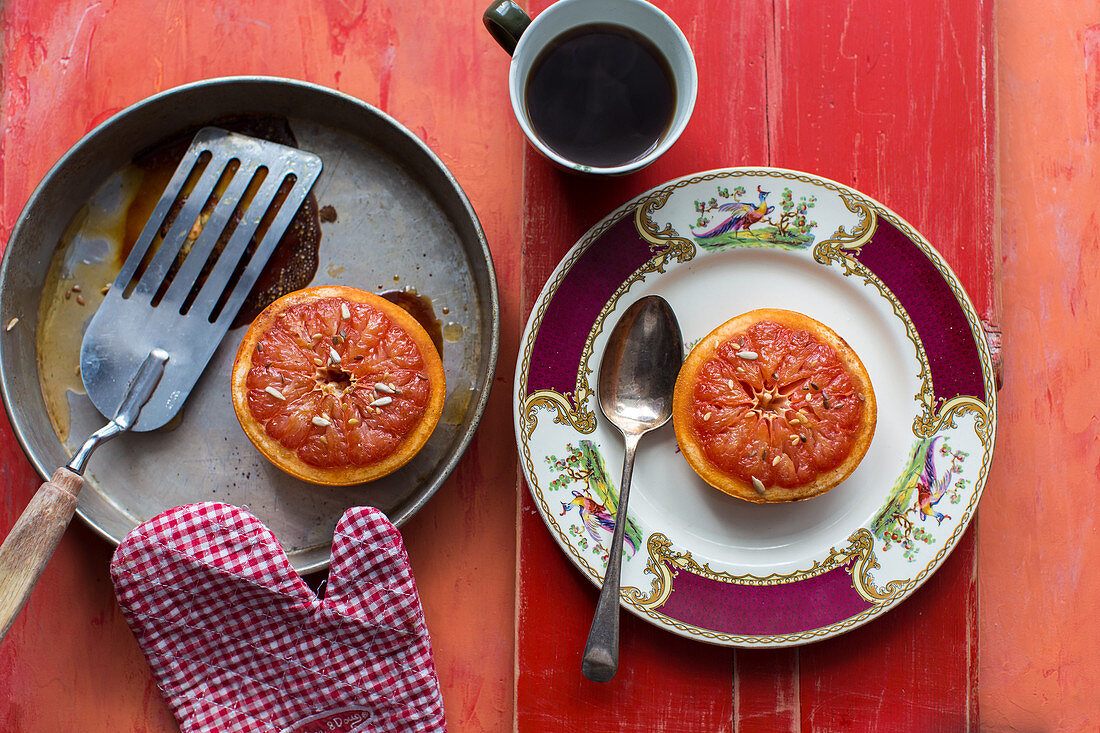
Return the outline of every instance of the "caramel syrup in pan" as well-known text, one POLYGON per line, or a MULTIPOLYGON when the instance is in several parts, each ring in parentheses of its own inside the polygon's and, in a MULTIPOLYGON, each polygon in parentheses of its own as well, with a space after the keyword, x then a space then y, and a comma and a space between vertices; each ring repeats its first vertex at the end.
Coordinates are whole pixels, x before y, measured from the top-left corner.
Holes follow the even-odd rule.
POLYGON ((443 356, 443 326, 436 316, 431 300, 410 288, 400 290, 389 290, 378 293, 379 296, 399 306, 415 318, 430 336, 439 354, 443 356))

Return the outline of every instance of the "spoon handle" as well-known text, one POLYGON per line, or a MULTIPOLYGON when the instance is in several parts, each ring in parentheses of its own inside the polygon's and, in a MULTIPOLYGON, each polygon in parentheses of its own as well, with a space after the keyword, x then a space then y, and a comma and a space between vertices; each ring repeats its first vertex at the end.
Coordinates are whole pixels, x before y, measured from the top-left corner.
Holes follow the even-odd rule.
POLYGON ((620 578, 624 537, 627 520, 627 508, 633 467, 640 434, 626 434, 625 439, 626 449, 618 502, 615 514, 615 528, 602 587, 582 660, 582 671, 585 677, 594 682, 608 682, 616 675, 619 658, 620 598, 620 578))

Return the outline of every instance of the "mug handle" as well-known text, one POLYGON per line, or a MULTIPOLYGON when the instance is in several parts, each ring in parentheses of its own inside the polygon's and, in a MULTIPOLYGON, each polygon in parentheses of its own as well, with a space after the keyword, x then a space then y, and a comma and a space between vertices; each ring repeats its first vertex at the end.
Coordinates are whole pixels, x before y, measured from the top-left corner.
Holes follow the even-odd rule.
POLYGON ((511 55, 514 51, 522 34, 531 22, 531 19, 524 10, 511 0, 496 0, 483 12, 483 22, 488 31, 501 47, 511 55))

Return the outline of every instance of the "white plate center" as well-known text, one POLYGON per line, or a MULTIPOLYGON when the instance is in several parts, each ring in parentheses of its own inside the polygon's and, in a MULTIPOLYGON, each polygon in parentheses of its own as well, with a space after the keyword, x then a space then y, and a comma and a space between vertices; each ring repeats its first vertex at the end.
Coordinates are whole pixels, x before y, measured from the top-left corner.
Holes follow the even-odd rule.
MULTIPOLYGON (((867 368, 878 403, 878 422, 870 449, 856 471, 841 485, 818 498, 785 504, 757 505, 725 495, 702 481, 679 454, 671 424, 645 437, 638 452, 631 493, 630 515, 650 531, 663 532, 677 548, 690 547, 696 560, 730 572, 762 574, 803 569, 831 547, 843 545, 851 533, 869 523, 906 467, 914 441, 912 423, 917 414, 920 368, 915 344, 909 339, 905 325, 879 290, 858 276, 845 277, 838 267, 825 267, 813 261, 809 253, 765 249, 736 249, 717 253, 698 253, 696 258, 633 287, 607 319, 603 332, 594 342, 593 378, 597 372, 607 334, 623 309, 644 295, 659 294, 668 300, 677 314, 686 346, 690 346, 726 320, 755 308, 782 308, 801 312, 829 326, 850 344, 867 368)), ((599 424, 593 437, 606 457, 609 470, 618 481, 623 442, 614 427, 607 423, 593 401, 599 424)))

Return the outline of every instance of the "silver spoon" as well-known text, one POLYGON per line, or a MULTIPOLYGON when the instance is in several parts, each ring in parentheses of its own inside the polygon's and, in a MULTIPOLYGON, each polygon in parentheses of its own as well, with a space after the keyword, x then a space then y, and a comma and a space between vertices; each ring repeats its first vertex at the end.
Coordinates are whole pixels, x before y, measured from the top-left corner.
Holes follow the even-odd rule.
POLYGON ((669 304, 660 296, 647 296, 632 304, 623 314, 610 334, 600 366, 597 389, 600 406, 605 416, 623 433, 626 449, 613 537, 603 584, 582 660, 582 673, 590 680, 603 683, 611 680, 617 671, 619 655, 619 606, 622 553, 630 485, 636 451, 641 436, 665 424, 671 416, 675 381, 683 359, 682 338, 676 318, 669 304))

